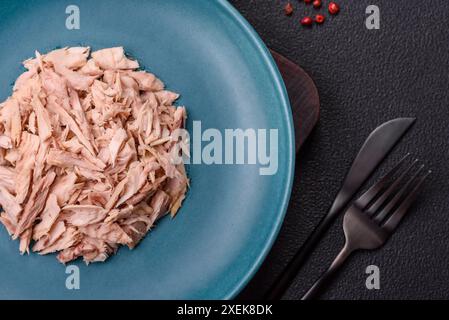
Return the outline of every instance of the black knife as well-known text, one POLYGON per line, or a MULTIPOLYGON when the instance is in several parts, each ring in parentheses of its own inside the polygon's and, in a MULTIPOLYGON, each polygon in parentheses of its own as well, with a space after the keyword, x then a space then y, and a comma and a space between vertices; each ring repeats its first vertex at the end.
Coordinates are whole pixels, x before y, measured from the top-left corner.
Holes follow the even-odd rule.
POLYGON ((280 299, 293 280, 296 276, 301 267, 324 234, 338 215, 364 183, 407 131, 415 121, 415 118, 399 118, 387 122, 379 126, 370 134, 361 148, 346 176, 345 180, 332 205, 330 210, 324 217, 275 282, 268 292, 265 298, 269 300, 275 300, 280 299))

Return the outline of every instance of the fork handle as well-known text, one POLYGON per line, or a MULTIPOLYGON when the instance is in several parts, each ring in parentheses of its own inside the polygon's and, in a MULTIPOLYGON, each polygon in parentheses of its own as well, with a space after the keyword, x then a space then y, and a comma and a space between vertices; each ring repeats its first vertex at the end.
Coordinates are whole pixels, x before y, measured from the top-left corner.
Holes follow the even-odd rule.
POLYGON ((320 277, 300 300, 310 300, 315 298, 318 294, 330 281, 336 272, 337 272, 353 251, 346 243, 343 248, 334 260, 331 265, 320 277))

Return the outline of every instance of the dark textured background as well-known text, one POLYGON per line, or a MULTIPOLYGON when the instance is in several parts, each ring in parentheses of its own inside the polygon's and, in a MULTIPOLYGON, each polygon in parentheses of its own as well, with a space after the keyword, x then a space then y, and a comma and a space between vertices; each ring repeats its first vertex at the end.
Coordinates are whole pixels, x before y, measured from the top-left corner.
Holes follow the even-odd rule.
MULTIPOLYGON (((321 97, 321 116, 319 124, 298 156, 290 206, 280 234, 268 257, 258 273, 239 297, 245 299, 260 298, 304 241, 328 209, 351 162, 365 138, 379 123, 400 116, 416 116, 419 120, 374 177, 385 171, 406 152, 411 152, 431 167, 434 173, 426 185, 417 204, 397 232, 380 251, 355 253, 322 298, 327 299, 422 299, 449 298, 449 90, 449 2, 445 0, 365 0, 337 1, 342 7, 341 13, 321 26, 305 29, 299 25, 298 20, 305 13, 315 13, 313 8, 295 0, 291 0, 297 9, 293 17, 286 17, 283 13, 284 0, 230 0, 232 4, 246 17, 269 47, 288 57, 306 70, 316 82, 321 97), (367 30, 365 26, 365 9, 370 4, 379 5, 381 12, 381 30, 367 30), (365 286, 365 268, 371 264, 379 265, 381 274, 381 290, 367 290, 365 286)), ((298 299, 333 259, 344 242, 341 217, 331 229, 285 295, 284 299, 298 299)))

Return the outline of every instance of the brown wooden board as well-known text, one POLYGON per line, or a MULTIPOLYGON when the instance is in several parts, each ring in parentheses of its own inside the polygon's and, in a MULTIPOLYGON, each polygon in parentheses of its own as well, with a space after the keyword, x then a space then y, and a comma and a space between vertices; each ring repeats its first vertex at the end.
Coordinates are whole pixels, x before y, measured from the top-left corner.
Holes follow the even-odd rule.
POLYGON ((320 108, 320 103, 317 89, 311 77, 299 66, 275 51, 271 50, 271 52, 276 62, 284 81, 289 97, 292 110, 293 119, 295 130, 295 139, 296 153, 310 134, 317 123, 319 118, 320 108))

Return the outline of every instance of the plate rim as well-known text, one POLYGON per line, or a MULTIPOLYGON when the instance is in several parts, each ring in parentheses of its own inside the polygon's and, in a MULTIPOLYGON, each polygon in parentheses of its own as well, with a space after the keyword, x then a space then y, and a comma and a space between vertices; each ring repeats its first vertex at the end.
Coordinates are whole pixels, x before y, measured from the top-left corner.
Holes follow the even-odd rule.
POLYGON ((267 66, 274 81, 274 85, 279 95, 281 103, 280 107, 287 122, 286 130, 288 134, 287 148, 289 152, 286 182, 284 186, 285 191, 282 198, 279 212, 275 221, 271 232, 262 250, 249 269, 236 285, 225 295, 224 299, 229 300, 235 298, 246 286, 260 268, 265 259, 272 247, 279 233, 285 217, 291 194, 293 183, 293 179, 295 167, 295 154, 293 121, 292 116, 290 103, 284 81, 276 64, 266 45, 255 30, 249 23, 238 11, 235 7, 226 0, 217 0, 217 2, 235 21, 239 26, 249 37, 261 55, 261 57, 267 66))

